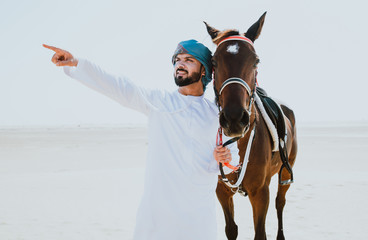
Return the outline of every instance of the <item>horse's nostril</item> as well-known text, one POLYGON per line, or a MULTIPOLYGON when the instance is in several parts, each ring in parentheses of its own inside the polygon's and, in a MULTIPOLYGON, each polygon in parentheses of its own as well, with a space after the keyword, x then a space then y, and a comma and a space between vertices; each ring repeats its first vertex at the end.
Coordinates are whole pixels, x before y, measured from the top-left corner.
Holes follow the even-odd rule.
POLYGON ((244 126, 248 125, 249 121, 249 115, 247 111, 244 111, 240 121, 244 126))
POLYGON ((230 127, 229 126, 229 125, 228 121, 227 121, 224 113, 221 113, 219 119, 219 120, 221 127, 226 128, 230 127))

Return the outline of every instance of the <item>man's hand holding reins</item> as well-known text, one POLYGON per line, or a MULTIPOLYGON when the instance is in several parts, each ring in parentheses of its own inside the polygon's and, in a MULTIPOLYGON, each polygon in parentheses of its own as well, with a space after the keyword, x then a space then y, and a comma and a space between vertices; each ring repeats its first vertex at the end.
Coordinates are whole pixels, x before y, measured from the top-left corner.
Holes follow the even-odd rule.
POLYGON ((51 60, 56 66, 77 66, 78 62, 78 59, 74 58, 72 54, 65 50, 61 49, 51 46, 44 44, 43 45, 44 47, 49 49, 55 52, 51 60))
POLYGON ((227 163, 231 162, 232 158, 232 156, 230 150, 226 147, 221 146, 217 146, 214 150, 213 154, 215 159, 219 165, 220 161, 222 163, 227 163))

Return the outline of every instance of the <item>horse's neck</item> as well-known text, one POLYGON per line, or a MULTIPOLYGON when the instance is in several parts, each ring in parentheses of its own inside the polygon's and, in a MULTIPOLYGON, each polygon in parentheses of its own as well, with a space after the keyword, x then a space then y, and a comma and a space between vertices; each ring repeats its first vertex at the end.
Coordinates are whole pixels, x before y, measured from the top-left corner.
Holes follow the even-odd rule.
POLYGON ((257 105, 255 104, 256 105, 255 108, 256 112, 255 117, 255 123, 257 130, 256 136, 258 136, 260 134, 264 134, 262 135, 268 134, 268 130, 267 125, 257 105))
POLYGON ((246 151, 247 145, 250 139, 250 136, 253 129, 255 129, 255 140, 257 139, 261 141, 267 141, 267 139, 270 139, 266 124, 261 114, 256 106, 254 106, 254 110, 252 112, 252 116, 250 120, 251 124, 250 124, 248 132, 240 139, 239 138, 239 142, 238 146, 240 155, 246 151))

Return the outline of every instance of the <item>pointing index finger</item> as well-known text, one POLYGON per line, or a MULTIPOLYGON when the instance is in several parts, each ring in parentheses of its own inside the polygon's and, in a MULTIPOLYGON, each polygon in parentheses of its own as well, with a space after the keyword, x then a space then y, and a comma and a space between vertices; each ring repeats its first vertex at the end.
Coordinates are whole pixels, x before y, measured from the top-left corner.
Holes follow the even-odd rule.
POLYGON ((61 52, 62 50, 58 48, 44 44, 43 43, 43 47, 47 48, 56 52, 61 52))

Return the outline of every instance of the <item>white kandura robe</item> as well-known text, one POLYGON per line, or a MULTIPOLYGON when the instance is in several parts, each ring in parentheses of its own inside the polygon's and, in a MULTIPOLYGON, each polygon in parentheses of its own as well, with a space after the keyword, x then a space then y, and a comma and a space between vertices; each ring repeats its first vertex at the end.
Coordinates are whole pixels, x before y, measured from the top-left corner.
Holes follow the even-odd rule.
MULTIPOLYGON (((218 166, 213 156, 213 152, 216 145, 216 137, 218 126, 218 110, 215 104, 202 96, 184 96, 177 91, 169 92, 158 90, 148 90, 137 86, 124 77, 115 77, 105 72, 87 60, 79 59, 78 67, 64 67, 65 73, 89 87, 117 101, 122 105, 144 113, 148 118, 148 147, 145 177, 144 192, 137 215, 134 240, 215 240, 217 231, 216 226, 216 196, 215 191, 217 184, 219 171, 218 166)), ((237 145, 232 143, 229 147, 232 153, 232 164, 237 165, 239 161, 237 145)))

